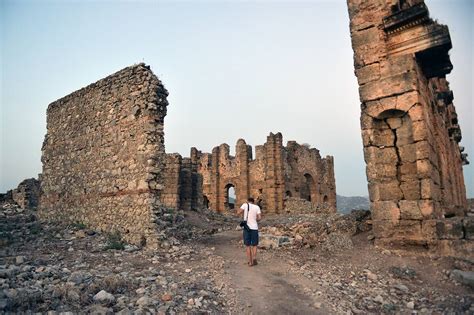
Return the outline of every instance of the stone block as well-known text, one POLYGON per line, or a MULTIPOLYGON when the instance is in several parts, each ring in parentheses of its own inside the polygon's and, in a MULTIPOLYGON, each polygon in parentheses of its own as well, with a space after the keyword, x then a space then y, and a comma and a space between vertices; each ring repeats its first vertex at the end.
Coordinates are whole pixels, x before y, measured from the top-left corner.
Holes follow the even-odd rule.
POLYGON ((402 119, 399 117, 390 117, 392 118, 387 118, 387 123, 389 126, 391 130, 396 129, 402 126, 402 119))
POLYGON ((377 81, 369 82, 367 84, 360 86, 359 90, 360 96, 362 102, 367 101, 374 100, 395 95, 401 94, 407 92, 412 91, 417 89, 417 80, 415 72, 408 72, 397 75, 388 77, 377 81))
POLYGON ((428 141, 420 141, 415 143, 416 157, 416 159, 430 159, 432 155, 432 150, 430 144, 429 145, 428 141))
POLYGON ((423 179, 420 181, 421 185, 421 198, 424 199, 437 199, 435 185, 432 179, 430 178, 425 178, 427 179, 423 179))
POLYGON ((424 240, 421 225, 422 221, 416 220, 400 220, 395 233, 397 239, 416 242, 424 240))
POLYGON ((474 240, 474 217, 465 217, 463 220, 464 233, 465 232, 464 238, 468 240, 474 240))
POLYGON ((369 182, 368 186, 369 198, 371 202, 381 201, 380 200, 380 191, 379 186, 377 183, 373 183, 369 182))
POLYGON ((356 74, 358 81, 359 85, 362 85, 369 82, 377 80, 380 78, 380 69, 379 64, 380 63, 376 62, 375 63, 365 66, 362 67, 356 70, 356 74))
POLYGON ((374 135, 374 130, 372 129, 362 129, 361 133, 362 137, 363 146, 366 147, 373 145, 374 145, 373 141, 374 135))
POLYGON ((416 145, 414 144, 405 144, 407 145, 398 146, 398 150, 400 157, 402 163, 409 162, 415 162, 417 158, 416 153, 416 145))
POLYGON ((433 167, 430 161, 425 159, 423 160, 417 160, 416 163, 417 167, 417 171, 419 178, 423 179, 424 178, 429 178, 432 176, 433 168, 433 167))
POLYGON ((379 188, 379 193, 381 202, 382 201, 391 201, 398 200, 402 199, 403 195, 399 185, 399 183, 396 179, 392 181, 380 183, 378 184, 379 188))
POLYGON ((396 202, 392 201, 379 201, 377 202, 373 202, 371 205, 372 219, 375 220, 389 220, 393 222, 397 222, 400 218, 400 210, 398 207, 396 202))
POLYGON ((425 219, 428 218, 432 218, 435 209, 434 202, 431 200, 419 200, 418 203, 421 213, 425 219))
POLYGON ((382 120, 387 117, 383 117, 383 113, 387 113, 388 111, 392 110, 396 107, 396 103, 397 97, 392 95, 391 97, 387 97, 380 99, 365 102, 365 111, 369 116, 377 118, 379 121, 383 122, 385 126, 378 126, 378 129, 387 129, 390 127, 382 120))
POLYGON ((402 200, 399 202, 400 208, 400 218, 404 220, 419 220, 423 219, 423 217, 418 204, 418 201, 414 200, 402 200))
POLYGON ((375 238, 380 239, 387 238, 391 238, 393 237, 395 233, 395 229, 394 229, 398 223, 391 220, 375 220, 374 218, 373 223, 373 231, 375 238))
POLYGON ((383 178, 396 179, 397 175, 397 168, 396 164, 380 164, 376 166, 377 177, 378 179, 383 178))
POLYGON ((438 220, 436 226, 436 232, 439 239, 462 239, 464 236, 463 225, 462 218, 451 218, 449 219, 438 220))
POLYGON ((370 116, 364 113, 362 113, 360 118, 360 122, 361 128, 362 130, 371 129, 373 128, 373 118, 370 116))
POLYGON ((375 155, 375 160, 377 164, 394 164, 394 162, 398 160, 398 157, 395 148, 391 147, 387 148, 378 148, 374 151, 375 155))
POLYGON ((419 180, 415 178, 416 179, 404 181, 403 180, 400 184, 400 188, 402 191, 403 195, 406 200, 419 200, 421 196, 420 191, 420 184, 419 180))
POLYGON ((410 54, 405 55, 392 56, 389 58, 385 59, 380 62, 380 68, 381 76, 384 78, 390 77, 398 75, 402 75, 416 68, 416 59, 410 54))
POLYGON ((410 122, 407 118, 405 118, 401 127, 399 127, 396 131, 397 139, 396 144, 398 147, 410 144, 414 143, 413 142, 413 134, 410 122))
POLYGON ((425 117, 423 108, 421 104, 416 104, 411 107, 408 112, 409 116, 410 117, 412 121, 422 121, 426 119, 425 117))
POLYGON ((452 278, 461 283, 474 289, 474 272, 472 271, 453 270, 450 275, 452 278))
POLYGON ((417 142, 418 141, 426 140, 428 138, 429 132, 428 127, 427 129, 426 122, 424 121, 415 121, 413 122, 412 123, 412 127, 413 141, 417 142))
POLYGON ((438 238, 436 226, 437 226, 437 220, 436 220, 430 219, 432 220, 423 220, 422 223, 422 231, 423 237, 427 240, 437 240, 438 238))
POLYGON ((378 146, 393 147, 395 143, 395 136, 393 131, 389 129, 379 130, 375 129, 377 130, 373 130, 373 135, 371 139, 373 141, 371 141, 373 145, 378 146))
POLYGON ((397 109, 404 112, 409 112, 410 109, 418 105, 415 105, 421 102, 420 101, 420 96, 418 92, 419 91, 411 91, 397 96, 396 106, 396 110, 397 109))
POLYGON ((400 165, 400 172, 402 175, 406 175, 417 174, 417 164, 414 162, 405 162, 400 165))

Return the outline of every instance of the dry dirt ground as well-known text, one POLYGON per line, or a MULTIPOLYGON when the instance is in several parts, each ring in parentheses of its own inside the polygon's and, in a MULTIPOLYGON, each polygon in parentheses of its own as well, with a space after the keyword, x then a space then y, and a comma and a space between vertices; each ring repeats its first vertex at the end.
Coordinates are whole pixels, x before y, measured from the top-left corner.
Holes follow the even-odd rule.
MULTIPOLYGON (((454 269, 472 270, 472 262, 457 259, 433 256, 423 251, 389 251, 375 247, 367 238, 367 232, 352 236, 352 249, 326 251, 318 247, 285 246, 274 249, 259 250, 257 266, 247 267, 240 231, 234 230, 238 220, 206 213, 184 213, 179 230, 174 228, 164 247, 154 252, 122 244, 111 236, 97 233, 80 224, 63 228, 41 225, 36 221, 35 212, 12 207, 1 210, 0 222, 0 313, 33 313, 66 314, 85 313, 108 314, 116 313, 129 314, 319 314, 474 314, 474 290, 451 279, 450 272, 454 269)), ((294 215, 277 219, 281 222, 298 220, 294 215)), ((268 218, 261 225, 273 225, 275 220, 268 218)))

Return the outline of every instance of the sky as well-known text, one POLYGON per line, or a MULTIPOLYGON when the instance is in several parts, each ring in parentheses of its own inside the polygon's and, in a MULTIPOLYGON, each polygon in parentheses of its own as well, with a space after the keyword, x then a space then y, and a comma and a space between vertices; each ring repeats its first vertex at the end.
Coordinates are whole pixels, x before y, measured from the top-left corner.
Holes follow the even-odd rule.
MULTIPOLYGON (((354 74, 348 15, 345 0, 300 2, 296 1, 168 1, 0 1, 0 125, 0 193, 13 188, 23 179, 37 176, 41 171, 41 147, 46 131, 46 109, 49 103, 132 64, 145 62, 163 82, 170 93, 168 111, 165 121, 165 144, 167 153, 177 152, 187 157, 192 146, 206 152, 225 141, 234 153, 237 139, 242 138, 252 146, 263 144, 270 132, 282 132, 284 141, 295 140, 319 149, 322 156, 334 155, 337 193, 344 196, 368 195, 359 122, 360 106, 357 81, 354 74)), ((474 2, 469 0, 426 0, 431 16, 449 27, 453 44, 450 54, 454 69, 448 77, 463 134, 462 142, 473 163, 464 168, 468 196, 474 197, 473 89, 474 2)))

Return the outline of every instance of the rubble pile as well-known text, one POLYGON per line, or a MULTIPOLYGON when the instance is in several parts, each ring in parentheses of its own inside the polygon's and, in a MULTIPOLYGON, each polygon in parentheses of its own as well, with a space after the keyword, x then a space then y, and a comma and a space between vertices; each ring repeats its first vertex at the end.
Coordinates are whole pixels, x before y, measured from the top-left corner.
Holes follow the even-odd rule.
POLYGON ((15 240, 19 242, 26 242, 34 239, 41 230, 41 227, 37 220, 35 211, 24 209, 15 203, 4 202, 0 204, 0 248, 8 245, 15 240))
POLYGON ((235 226, 235 223, 240 219, 224 213, 220 213, 207 209, 192 210, 190 211, 177 210, 168 208, 161 208, 160 213, 156 213, 156 219, 155 221, 158 226, 160 243, 166 243, 170 238, 172 239, 187 240, 201 238, 201 237, 231 229, 235 226))
POLYGON ((335 208, 328 204, 324 203, 316 204, 309 201, 301 198, 291 197, 287 197, 285 200, 285 211, 288 213, 331 213, 336 212, 335 208))
POLYGON ((327 251, 337 251, 351 249, 353 245, 351 237, 357 233, 369 231, 371 227, 368 221, 370 218, 370 212, 363 210, 354 210, 350 215, 342 215, 334 213, 323 213, 316 215, 300 217, 300 221, 295 223, 289 222, 283 223, 279 223, 261 228, 261 245, 265 248, 274 248, 283 245, 291 245, 295 247, 306 247, 308 248, 317 247, 327 251))
POLYGON ((224 279, 220 271, 224 263, 223 259, 215 254, 212 247, 206 248, 199 244, 182 242, 176 238, 170 237, 162 247, 153 251, 123 242, 108 234, 95 232, 83 224, 77 224, 66 227, 36 225, 35 211, 21 209, 17 205, 4 204, 0 212, 0 230, 4 241, 0 247, 0 313, 9 312, 38 312, 56 314, 63 312, 105 314, 119 313, 124 314, 131 313, 215 313, 228 312, 231 308, 232 298, 227 291, 224 279))

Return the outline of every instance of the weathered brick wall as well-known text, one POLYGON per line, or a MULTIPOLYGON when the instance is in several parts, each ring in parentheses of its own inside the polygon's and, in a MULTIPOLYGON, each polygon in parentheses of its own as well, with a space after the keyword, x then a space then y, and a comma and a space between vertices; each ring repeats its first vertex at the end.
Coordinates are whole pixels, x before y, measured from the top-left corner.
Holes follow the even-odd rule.
POLYGON ((192 147, 190 158, 184 158, 180 165, 179 177, 176 170, 177 163, 175 158, 168 160, 167 170, 173 170, 167 178, 165 191, 170 187, 170 192, 163 196, 163 202, 166 203, 171 200, 170 206, 177 207, 187 210, 205 206, 217 211, 222 211, 229 208, 228 199, 229 188, 234 187, 236 195, 236 205, 239 206, 246 201, 249 196, 253 196, 260 205, 268 212, 281 212, 285 206, 286 193, 289 192, 300 198, 309 199, 318 207, 336 211, 336 197, 333 158, 329 156, 325 158, 321 158, 318 150, 302 146, 293 141, 288 142, 288 147, 283 147, 281 133, 274 134, 270 133, 264 145, 256 147, 256 158, 252 158, 252 149, 243 139, 239 139, 236 144, 235 157, 229 154, 229 145, 223 144, 214 148, 212 154, 203 153, 192 147), (169 197, 180 195, 180 201, 169 197), (176 184, 178 175, 180 186, 176 184))
POLYGON ((361 105, 361 127, 375 236, 379 241, 423 243, 432 238, 428 228, 430 220, 439 219, 451 215, 463 215, 466 203, 462 166, 466 161, 458 144, 461 139, 460 132, 450 90, 445 77, 452 69, 448 53, 451 43, 447 27, 439 24, 430 19, 424 2, 419 0, 405 1, 348 0, 355 73, 358 80, 361 105))
POLYGON ((163 125, 166 111, 168 93, 160 81, 146 65, 139 64, 124 69, 73 93, 50 104, 47 111, 47 131, 42 150, 43 171, 41 185, 43 193, 40 200, 40 217, 44 220, 67 223, 80 222, 94 228, 109 232, 118 231, 127 241, 138 244, 156 245, 155 211, 160 211, 160 193, 163 187, 163 173, 165 161, 163 125))

